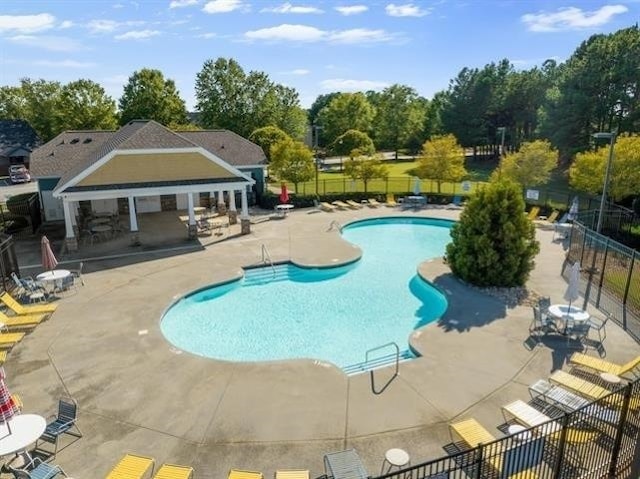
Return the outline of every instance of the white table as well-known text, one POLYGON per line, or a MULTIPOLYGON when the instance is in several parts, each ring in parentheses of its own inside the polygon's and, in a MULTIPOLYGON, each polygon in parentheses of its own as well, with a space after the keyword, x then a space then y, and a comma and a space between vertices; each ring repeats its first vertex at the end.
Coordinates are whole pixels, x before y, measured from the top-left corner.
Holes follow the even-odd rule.
POLYGON ((385 456, 382 467, 383 471, 385 464, 388 464, 387 473, 392 469, 392 467, 402 468, 403 466, 410 465, 410 458, 409 454, 405 451, 401 449, 397 448, 393 448, 386 451, 385 456))
POLYGON ((618 376, 611 373, 603 372, 602 371, 599 375, 601 379, 611 387, 615 387, 617 386, 621 383, 622 379, 618 376))
POLYGON ((288 211, 294 208, 294 205, 288 204, 277 204, 275 208, 277 213, 279 217, 284 217, 287 215, 288 211))
POLYGON ((15 416, 8 421, 11 429, 10 435, 6 423, 0 424, 0 456, 2 456, 16 453, 25 449, 42 435, 46 427, 46 421, 44 417, 34 414, 23 414, 15 416))
POLYGON ((58 269, 54 270, 46 271, 36 276, 36 279, 45 285, 45 289, 49 290, 62 289, 65 280, 71 276, 71 272, 67 270, 63 269, 58 269), (50 289, 48 285, 53 285, 50 289))
POLYGON ((550 305, 548 310, 549 314, 554 317, 563 321, 565 332, 568 326, 569 321, 573 321, 575 323, 586 322, 590 317, 589 313, 577 307, 573 306, 569 307, 568 305, 560 304, 550 305))

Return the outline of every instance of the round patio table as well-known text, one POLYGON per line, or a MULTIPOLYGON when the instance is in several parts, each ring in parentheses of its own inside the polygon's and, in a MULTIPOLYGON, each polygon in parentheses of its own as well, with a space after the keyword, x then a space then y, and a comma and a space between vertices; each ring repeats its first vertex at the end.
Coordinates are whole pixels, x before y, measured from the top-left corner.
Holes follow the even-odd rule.
POLYGON ((8 422, 11 432, 8 431, 7 423, 0 424, 0 456, 2 456, 16 453, 25 449, 42 435, 46 427, 46 421, 44 417, 34 414, 21 414, 13 417, 8 422))
POLYGON ((46 271, 36 276, 36 279, 42 283, 47 291, 50 292, 56 289, 61 289, 65 281, 71 274, 70 270, 60 269, 46 271))
POLYGON ((573 321, 575 323, 586 322, 590 317, 589 313, 577 307, 560 304, 550 305, 548 310, 549 314, 554 317, 563 321, 566 331, 569 321, 573 321))

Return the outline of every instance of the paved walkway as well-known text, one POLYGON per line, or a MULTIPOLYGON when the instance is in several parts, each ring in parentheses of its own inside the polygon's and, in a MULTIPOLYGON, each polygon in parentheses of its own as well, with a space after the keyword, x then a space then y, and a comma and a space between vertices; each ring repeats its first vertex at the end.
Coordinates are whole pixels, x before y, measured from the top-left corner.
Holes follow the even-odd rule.
MULTIPOLYGON (((564 364, 570 352, 564 339, 533 349, 527 341, 531 312, 528 307, 509 308, 499 301, 474 291, 453 278, 440 258, 420 265, 420 272, 448 294, 450 307, 442 319, 411 334, 410 341, 424 356, 401 365, 400 374, 381 395, 373 393, 369 374, 348 377, 333 366, 309 360, 285 361, 264 364, 215 361, 175 350, 162 336, 158 322, 171 301, 203 285, 239 277, 244 266, 260 263, 262 243, 268 246, 274 261, 290 260, 303 265, 337 264, 358 258, 361 250, 343 241, 337 231, 328 231, 331 219, 344 223, 357 218, 400 214, 455 218, 458 212, 435 208, 418 213, 401 213, 385 208, 327 213, 292 212, 285 220, 255 224, 251 234, 187 253, 177 251, 88 262, 85 286, 61 299, 58 311, 13 350, 6 366, 11 389, 22 395, 26 412, 53 413, 58 398, 69 393, 80 403, 80 425, 85 437, 59 453, 56 461, 73 477, 100 478, 128 451, 155 457, 157 461, 194 465, 197 478, 224 478, 231 467, 263 471, 269 478, 277 468, 310 468, 313 477, 323 473, 322 454, 355 446, 372 476, 378 473, 386 448, 400 447, 410 452, 414 464, 446 454, 442 447, 450 441, 446 424, 456 417, 474 416, 498 435, 494 427, 501 423, 500 405, 527 396, 526 386, 564 364)), ((559 274, 564 255, 561 244, 551 242, 552 231, 537 230, 542 249, 529 286, 559 302, 566 285, 559 274)), ((639 353, 639 346, 613 325, 608 327, 607 358, 617 362, 639 353)), ((390 369, 376 371, 376 381, 383 382, 391 376, 390 369)))

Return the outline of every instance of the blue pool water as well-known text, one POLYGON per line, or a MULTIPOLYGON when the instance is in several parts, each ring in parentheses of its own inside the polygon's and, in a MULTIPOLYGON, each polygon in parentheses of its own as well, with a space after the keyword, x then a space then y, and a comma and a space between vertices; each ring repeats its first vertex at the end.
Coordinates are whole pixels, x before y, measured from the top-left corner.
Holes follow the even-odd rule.
POLYGON ((344 227, 342 234, 346 240, 359 246, 363 253, 360 260, 349 265, 334 268, 316 269, 299 268, 290 264, 276 266, 276 275, 270 267, 246 270, 244 279, 197 292, 178 301, 166 313, 161 322, 161 329, 166 338, 180 349, 211 358, 235 361, 255 361, 306 358, 328 361, 342 367, 364 361, 366 350, 394 340, 403 349, 407 349, 410 332, 441 316, 447 306, 444 296, 417 276, 416 267, 421 261, 443 255, 446 244, 450 241, 449 230, 451 223, 446 221, 411 218, 386 218, 360 221, 344 227))

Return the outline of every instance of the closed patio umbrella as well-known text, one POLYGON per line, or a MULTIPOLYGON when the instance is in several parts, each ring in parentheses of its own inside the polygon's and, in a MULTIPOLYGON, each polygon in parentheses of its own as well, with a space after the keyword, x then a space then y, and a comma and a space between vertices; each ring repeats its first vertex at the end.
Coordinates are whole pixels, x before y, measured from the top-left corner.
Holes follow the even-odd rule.
POLYGON ((45 271, 53 270, 57 266, 58 262, 51 248, 50 242, 46 236, 43 236, 41 240, 41 244, 42 266, 45 271))
POLYGON ((421 191, 421 187, 420 178, 416 177, 415 176, 413 187, 413 194, 417 196, 418 195, 419 195, 421 191))
POLYGON ((569 277, 568 285, 564 295, 564 299, 568 302, 570 311, 572 302, 577 300, 580 296, 579 288, 580 284, 580 262, 575 262, 572 266, 569 277))
POLYGON ((569 210, 569 213, 567 217, 568 220, 573 221, 576 219, 579 211, 579 199, 576 195, 573 200, 569 210))
POLYGON ((283 182, 281 185, 281 193, 279 197, 280 202, 283 203, 288 203, 289 199, 289 196, 286 183, 283 182))
POLYGON ((11 434, 11 430, 9 421, 13 416, 19 412, 18 408, 10 394, 5 382, 5 372, 3 367, 0 367, 0 423, 6 423, 9 434, 11 434))

